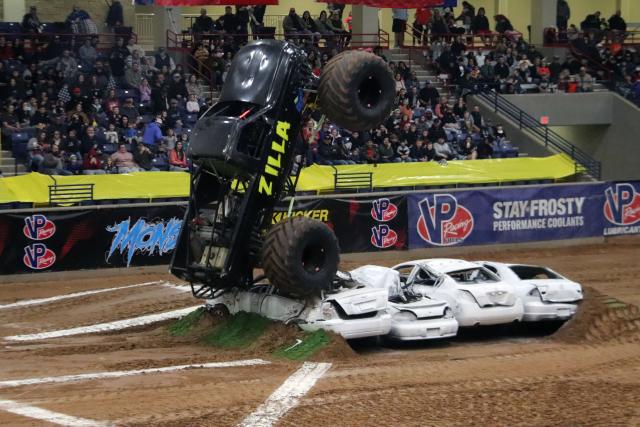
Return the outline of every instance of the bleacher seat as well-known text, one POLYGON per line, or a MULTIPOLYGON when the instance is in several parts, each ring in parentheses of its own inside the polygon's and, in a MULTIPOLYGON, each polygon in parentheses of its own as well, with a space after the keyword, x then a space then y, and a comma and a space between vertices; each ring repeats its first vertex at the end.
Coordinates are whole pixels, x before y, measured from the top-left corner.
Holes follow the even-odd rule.
POLYGON ((153 167, 155 167, 162 171, 166 171, 169 170, 169 164, 166 155, 160 154, 159 154, 152 160, 153 167))
POLYGON ((101 145, 101 151, 105 154, 110 154, 108 155, 115 153, 117 150, 117 146, 114 144, 110 143, 106 143, 101 145))
POLYGON ((22 29, 21 27, 21 23, 15 22, 0 22, 0 33, 11 34, 16 34, 21 33, 22 29))
POLYGON ((184 120, 185 118, 185 123, 188 125, 192 125, 196 123, 198 119, 198 115, 196 114, 186 114, 184 120))

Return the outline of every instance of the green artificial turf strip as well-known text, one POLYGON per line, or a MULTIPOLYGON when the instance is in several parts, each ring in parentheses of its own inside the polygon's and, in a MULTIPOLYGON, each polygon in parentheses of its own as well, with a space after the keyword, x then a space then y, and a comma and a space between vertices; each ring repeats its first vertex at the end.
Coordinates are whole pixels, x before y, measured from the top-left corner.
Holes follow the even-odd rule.
POLYGON ((330 338, 324 330, 318 330, 311 333, 306 333, 302 339, 301 343, 297 345, 293 345, 297 343, 291 343, 275 351, 273 356, 294 360, 305 360, 312 356, 330 342, 330 338))
POLYGON ((263 334, 267 327, 270 325, 271 321, 254 313, 239 312, 225 321, 211 332, 203 337, 203 341, 210 345, 228 348, 239 348, 248 346, 263 334))
POLYGON ((185 316, 176 321, 169 326, 169 331, 171 335, 176 336, 183 336, 187 334, 195 324, 197 324, 203 316, 206 310, 202 307, 197 309, 185 316))

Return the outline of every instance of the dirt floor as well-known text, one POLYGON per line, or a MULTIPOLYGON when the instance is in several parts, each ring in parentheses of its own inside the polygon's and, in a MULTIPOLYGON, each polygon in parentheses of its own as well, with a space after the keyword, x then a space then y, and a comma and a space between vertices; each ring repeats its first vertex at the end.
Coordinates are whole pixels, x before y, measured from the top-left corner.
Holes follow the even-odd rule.
MULTIPOLYGON (((601 244, 530 249, 461 250, 446 256, 545 264, 584 285, 587 296, 576 317, 551 335, 545 328, 496 328, 467 331, 452 340, 407 344, 357 345, 355 353, 346 347, 324 352, 318 359, 333 363, 331 368, 277 425, 288 426, 521 426, 640 426, 640 238, 617 238, 601 244)), ((236 425, 265 401, 302 364, 260 354, 266 344, 240 351, 214 349, 188 337, 171 337, 165 323, 122 331, 24 342, 0 340, 0 382, 8 380, 257 358, 267 359, 270 365, 188 370, 118 378, 0 388, 0 401, 10 400, 72 416, 118 425, 215 426, 236 425)), ((184 289, 160 283, 30 306, 1 309, 2 305, 18 301, 162 280, 177 284, 172 276, 153 274, 119 274, 101 278, 0 284, 0 338, 88 325, 190 307, 197 303, 184 289)), ((432 251, 376 254, 375 263, 391 265, 407 259, 439 256, 432 251)), ((47 425, 40 421, 0 410, 0 425, 47 425)), ((350 255, 343 258, 343 267, 348 268, 372 261, 370 255, 350 255)), ((262 341, 281 339, 284 330, 262 337, 262 341)))

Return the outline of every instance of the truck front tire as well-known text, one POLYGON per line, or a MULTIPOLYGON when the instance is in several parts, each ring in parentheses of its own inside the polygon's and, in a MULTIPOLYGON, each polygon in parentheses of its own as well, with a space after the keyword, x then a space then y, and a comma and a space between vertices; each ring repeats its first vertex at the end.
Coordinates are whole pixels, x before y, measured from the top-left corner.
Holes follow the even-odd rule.
POLYGON ((386 62, 381 58, 371 53, 362 51, 344 51, 330 60, 324 68, 321 75, 318 90, 318 102, 323 113, 339 126, 352 131, 368 130, 377 126, 389 117, 395 97, 395 84, 393 76, 386 62))
POLYGON ((262 262, 265 274, 271 283, 286 292, 303 296, 316 295, 330 287, 339 265, 339 248, 337 239, 333 231, 322 222, 305 217, 293 217, 285 220, 273 226, 269 231, 266 237, 262 252, 262 262))

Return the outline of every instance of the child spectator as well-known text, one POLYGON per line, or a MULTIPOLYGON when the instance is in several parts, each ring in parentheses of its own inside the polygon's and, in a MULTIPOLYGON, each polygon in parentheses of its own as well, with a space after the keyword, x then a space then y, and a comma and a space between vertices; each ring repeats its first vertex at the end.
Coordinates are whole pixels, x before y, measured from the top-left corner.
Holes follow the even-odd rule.
POLYGON ((189 96, 189 100, 186 104, 186 109, 188 113, 195 114, 199 113, 200 109, 200 106, 195 94, 190 94, 189 96))

